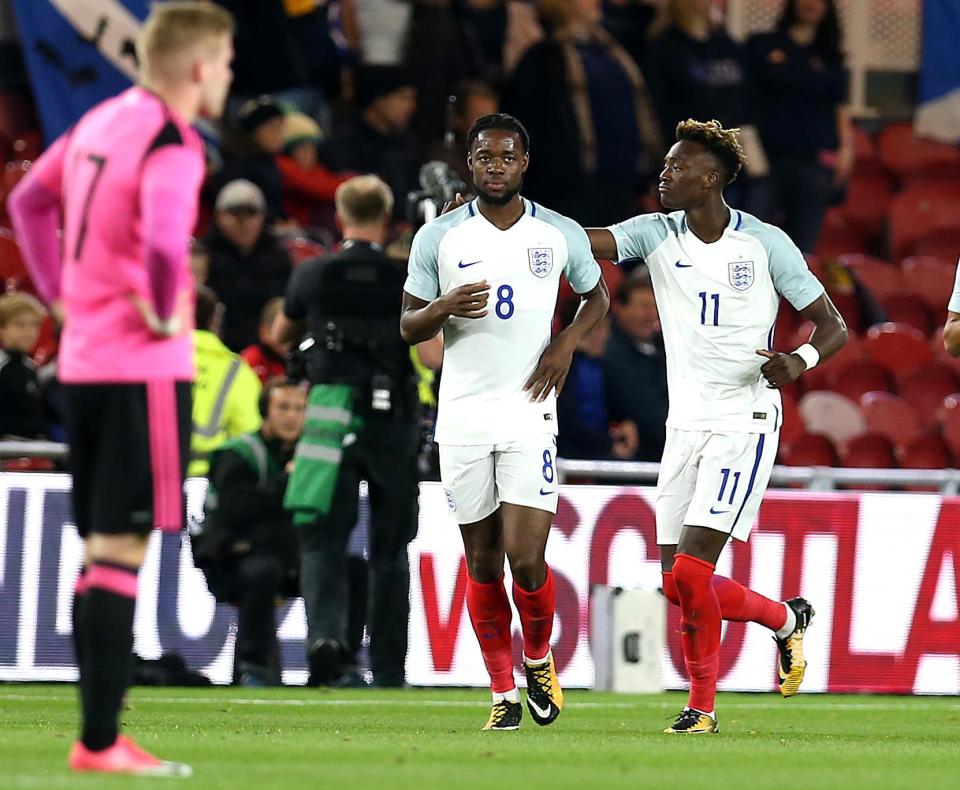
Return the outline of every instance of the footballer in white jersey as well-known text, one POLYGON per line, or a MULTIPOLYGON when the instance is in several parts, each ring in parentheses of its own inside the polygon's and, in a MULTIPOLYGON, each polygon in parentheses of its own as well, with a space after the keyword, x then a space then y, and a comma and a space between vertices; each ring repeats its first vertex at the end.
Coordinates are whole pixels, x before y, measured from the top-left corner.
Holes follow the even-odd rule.
POLYGON ((444 352, 436 428, 441 474, 451 512, 461 528, 468 570, 467 605, 490 677, 494 704, 485 729, 510 730, 519 727, 521 708, 512 669, 509 602, 503 583, 505 555, 513 576, 513 595, 523 628, 528 710, 538 725, 550 724, 559 714, 564 703, 549 645, 555 601, 553 578, 544 560, 546 542, 558 501, 558 480, 555 465, 556 403, 577 345, 605 315, 610 300, 584 230, 573 221, 519 196, 529 157, 529 137, 521 123, 508 114, 482 116, 470 131, 468 162, 478 197, 420 228, 413 240, 401 318, 401 333, 408 344, 423 342, 443 330, 444 352), (583 300, 573 324, 551 340, 551 329, 561 273, 583 300))
POLYGON ((665 341, 669 400, 666 442, 658 481, 656 519, 666 596, 681 607, 682 640, 691 682, 691 701, 667 732, 694 734, 717 731, 713 710, 721 618, 755 620, 775 631, 780 652, 782 694, 795 694, 803 675, 802 635, 813 612, 808 602, 798 598, 780 605, 713 573, 718 556, 730 537, 747 540, 773 468, 783 414, 779 389, 839 349, 847 339, 844 322, 794 244, 782 231, 724 203, 722 188, 735 178, 745 160, 734 130, 725 130, 716 122, 688 121, 677 125, 677 143, 669 150, 659 184, 662 204, 673 212, 642 215, 608 228, 588 230, 594 254, 602 258, 643 258, 650 272, 665 341), (791 353, 773 351, 773 329, 782 296, 816 326, 809 341, 791 353))

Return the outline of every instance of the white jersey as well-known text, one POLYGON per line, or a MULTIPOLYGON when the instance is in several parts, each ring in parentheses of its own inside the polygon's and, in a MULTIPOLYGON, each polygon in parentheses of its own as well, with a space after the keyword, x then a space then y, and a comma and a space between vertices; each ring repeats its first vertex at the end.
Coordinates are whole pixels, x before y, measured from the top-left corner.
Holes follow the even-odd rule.
POLYGON ((772 349, 773 333, 781 294, 799 311, 809 306, 824 293, 824 288, 809 270, 799 250, 781 230, 732 208, 730 222, 719 240, 707 245, 688 229, 684 212, 645 214, 610 227, 617 244, 619 259, 643 257, 650 271, 665 341, 669 398, 668 427, 685 430, 767 433, 778 429, 782 421, 782 402, 778 390, 768 388, 759 370, 766 360, 755 352, 759 349, 772 349))
POLYGON ((524 199, 525 214, 511 227, 502 231, 481 215, 475 200, 423 226, 414 237, 404 291, 427 302, 466 284, 486 280, 490 287, 486 317, 477 319, 451 317, 444 326, 444 357, 439 396, 436 442, 443 444, 460 445, 496 444, 539 433, 556 434, 556 400, 553 393, 541 403, 532 402, 523 388, 549 343, 561 272, 579 294, 592 290, 600 280, 600 268, 592 255, 585 231, 571 220, 524 199))
POLYGON ((948 310, 956 313, 960 313, 960 260, 958 260, 958 265, 953 292, 948 303, 948 310))

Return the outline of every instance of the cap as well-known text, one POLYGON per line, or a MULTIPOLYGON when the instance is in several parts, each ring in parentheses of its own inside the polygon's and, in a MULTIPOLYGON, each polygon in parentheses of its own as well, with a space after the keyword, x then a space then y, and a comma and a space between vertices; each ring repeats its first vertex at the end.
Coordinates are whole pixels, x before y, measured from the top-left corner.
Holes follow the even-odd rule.
POLYGON ((242 103, 237 112, 237 125, 240 131, 246 133, 252 132, 260 126, 268 121, 278 117, 282 117, 285 113, 281 105, 268 95, 263 95, 257 98, 250 99, 242 103))
POLYGON ((318 142, 322 137, 321 127, 311 118, 304 113, 293 112, 286 115, 284 121, 284 147, 288 149, 304 141, 318 142))
POLYGON ((248 208, 263 212, 266 207, 266 201, 263 193, 259 187, 249 180, 243 179, 237 179, 227 183, 218 193, 215 203, 215 210, 219 212, 240 208, 248 208))

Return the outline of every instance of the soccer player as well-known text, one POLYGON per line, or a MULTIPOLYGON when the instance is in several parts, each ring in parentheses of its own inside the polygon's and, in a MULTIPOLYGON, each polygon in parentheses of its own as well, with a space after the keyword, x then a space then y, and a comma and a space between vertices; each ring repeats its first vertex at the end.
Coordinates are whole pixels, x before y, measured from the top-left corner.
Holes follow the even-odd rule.
POLYGON ((960 356, 960 260, 958 260, 954 289, 948 304, 948 312, 943 334, 944 345, 948 353, 955 357, 960 356))
POLYGON ((681 608, 681 642, 691 686, 688 705, 665 732, 691 734, 717 732, 715 701, 722 619, 759 622, 774 631, 778 649, 780 690, 784 697, 796 694, 804 673, 803 634, 815 612, 802 597, 778 603, 714 573, 716 560, 729 538, 747 541, 774 464, 783 412, 779 389, 837 351, 846 341, 845 323, 796 248, 783 232, 725 204, 723 187, 734 180, 746 160, 733 130, 722 128, 718 122, 681 122, 659 178, 660 203, 672 212, 641 215, 608 228, 587 230, 597 258, 644 258, 651 273, 666 345, 669 401, 666 442, 658 482, 656 518, 665 595, 681 608), (809 341, 790 353, 772 351, 773 331, 781 295, 816 326, 809 341))
POLYGON ((200 115, 219 116, 231 81, 233 18, 212 2, 169 2, 154 5, 137 41, 142 83, 93 108, 39 159, 11 196, 10 211, 34 283, 55 314, 65 316, 58 367, 68 401, 66 426, 71 453, 74 520, 84 544, 84 567, 77 582, 73 612, 73 633, 79 667, 82 716, 81 736, 70 752, 69 765, 74 771, 183 776, 191 772, 186 765, 161 761, 118 732, 118 717, 128 680, 138 575, 152 528, 180 531, 184 512, 182 489, 190 435, 190 382, 193 376, 192 319, 193 282, 188 263, 188 241, 196 220, 200 186, 205 170, 202 141, 189 124, 200 115), (62 210, 64 226, 61 246, 57 231, 62 210))
POLYGON ((550 647, 556 589, 543 553, 559 497, 555 466, 556 402, 577 345, 605 314, 610 300, 583 229, 571 220, 519 196, 530 156, 527 129, 511 115, 497 114, 480 117, 469 131, 467 160, 477 198, 422 227, 414 237, 402 308, 401 333, 410 345, 426 341, 443 329, 444 367, 440 387, 436 439, 440 448, 440 468, 449 508, 460 525, 468 571, 466 604, 490 678, 494 704, 484 730, 517 730, 522 712, 512 666, 511 610, 503 581, 505 554, 513 576, 513 599, 520 615, 528 708, 536 723, 547 726, 562 712, 563 700, 550 647), (582 297, 582 305, 572 324, 551 341, 551 325, 561 272, 582 297))

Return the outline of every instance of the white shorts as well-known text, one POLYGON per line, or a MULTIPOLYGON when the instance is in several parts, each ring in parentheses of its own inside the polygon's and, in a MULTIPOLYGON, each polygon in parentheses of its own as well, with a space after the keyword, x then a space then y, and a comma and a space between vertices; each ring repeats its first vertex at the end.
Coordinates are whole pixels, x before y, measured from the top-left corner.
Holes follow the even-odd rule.
POLYGON ((556 514, 559 488, 555 463, 556 453, 556 437, 551 434, 539 434, 511 442, 492 445, 439 445, 440 473, 450 511, 459 524, 470 524, 481 520, 496 511, 503 502, 535 508, 556 514))
POLYGON ((663 545, 677 545, 684 525, 705 527, 725 533, 740 541, 747 541, 768 484, 778 449, 779 431, 765 434, 681 430, 668 428, 658 481, 656 504, 657 543, 663 545))

